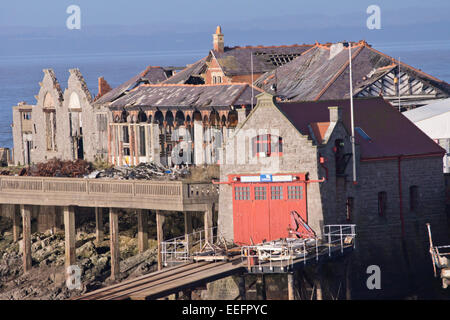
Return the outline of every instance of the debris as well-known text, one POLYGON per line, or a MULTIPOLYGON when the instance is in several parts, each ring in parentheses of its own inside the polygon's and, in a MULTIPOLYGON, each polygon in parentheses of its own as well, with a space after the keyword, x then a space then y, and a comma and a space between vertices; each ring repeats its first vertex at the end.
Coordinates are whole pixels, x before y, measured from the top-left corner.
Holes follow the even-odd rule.
POLYGON ((154 163, 140 163, 138 166, 132 167, 119 166, 93 172, 85 176, 85 178, 95 179, 102 178, 125 180, 153 180, 157 179, 164 180, 175 180, 189 176, 190 174, 189 168, 185 167, 177 168, 175 167, 170 169, 160 164, 154 163))

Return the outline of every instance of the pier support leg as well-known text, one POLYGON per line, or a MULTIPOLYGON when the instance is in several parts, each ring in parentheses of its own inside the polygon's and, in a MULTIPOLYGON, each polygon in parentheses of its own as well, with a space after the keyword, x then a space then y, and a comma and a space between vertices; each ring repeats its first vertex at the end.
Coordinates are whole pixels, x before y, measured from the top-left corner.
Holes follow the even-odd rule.
POLYGON ((184 212, 184 217, 185 235, 185 240, 188 244, 188 251, 189 249, 189 252, 192 247, 192 239, 191 239, 193 231, 192 226, 192 218, 191 213, 187 212, 184 212))
POLYGON ((148 212, 140 209, 137 210, 138 226, 138 249, 139 253, 142 253, 148 249, 148 231, 147 233, 148 225, 148 212))
POLYGON ((156 216, 157 236, 158 256, 158 270, 161 270, 163 266, 162 255, 161 250, 162 248, 161 243, 164 239, 163 230, 163 225, 165 218, 163 214, 159 211, 156 211, 156 216))
POLYGON ((20 205, 13 205, 12 220, 13 218, 13 241, 16 242, 19 240, 20 234, 20 205))
POLYGON ((31 216, 32 206, 26 205, 20 205, 21 210, 23 229, 23 237, 22 242, 23 246, 23 268, 24 274, 31 270, 32 265, 31 248, 31 216))
POLYGON ((212 230, 213 224, 213 212, 214 208, 213 204, 208 204, 207 210, 205 211, 204 216, 204 222, 205 240, 208 241, 210 242, 208 243, 213 243, 213 234, 212 230))
POLYGON ((66 270, 70 266, 75 264, 76 260, 75 241, 76 241, 75 236, 75 208, 71 206, 67 206, 63 208, 64 214, 65 239, 65 264, 66 270))
POLYGON ((350 278, 351 272, 351 261, 349 258, 346 265, 345 276, 345 280, 346 296, 346 300, 350 300, 352 299, 351 290, 351 276, 350 278))
POLYGON ((238 278, 238 284, 239 294, 240 300, 246 300, 246 292, 245 283, 245 279, 244 275, 239 275, 238 278))
POLYGON ((265 283, 265 279, 263 274, 257 276, 256 288, 257 300, 266 300, 266 292, 265 283))
POLYGON ((289 273, 287 274, 288 292, 288 300, 295 300, 295 274, 293 273, 289 273))
POLYGON ((111 273, 110 280, 117 280, 120 275, 120 260, 119 237, 119 229, 118 222, 119 210, 116 208, 110 208, 109 222, 110 226, 110 241, 111 263, 111 273))
POLYGON ((96 240, 97 244, 103 242, 104 240, 104 234, 103 215, 103 208, 96 207, 95 210, 96 230, 96 240))

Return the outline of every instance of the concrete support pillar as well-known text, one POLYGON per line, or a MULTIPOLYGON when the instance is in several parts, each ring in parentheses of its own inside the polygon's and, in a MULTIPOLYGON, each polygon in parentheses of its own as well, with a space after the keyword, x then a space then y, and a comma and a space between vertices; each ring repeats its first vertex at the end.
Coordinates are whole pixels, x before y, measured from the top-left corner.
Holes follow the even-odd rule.
POLYGON ((208 204, 206 211, 204 213, 204 223, 205 239, 211 243, 213 243, 213 234, 212 230, 213 224, 213 215, 214 205, 212 204, 208 204))
POLYGON ((163 214, 159 211, 156 211, 156 218, 157 236, 158 256, 158 270, 161 270, 163 266, 162 256, 161 251, 162 248, 161 243, 164 239, 163 230, 163 225, 165 218, 163 214))
POLYGON ((22 247, 23 251, 23 269, 24 273, 30 271, 32 266, 31 247, 31 216, 32 206, 26 205, 20 205, 21 213, 22 217, 23 231, 22 247))
POLYGON ((289 273, 287 274, 288 292, 288 300, 295 300, 295 274, 293 273, 289 273))
POLYGON ((185 235, 185 241, 187 241, 189 250, 191 249, 192 245, 192 235, 193 231, 192 224, 192 216, 190 212, 184 212, 184 217, 185 235))
POLYGON ((138 247, 139 253, 142 253, 148 249, 148 230, 147 232, 148 226, 148 212, 141 209, 137 209, 138 227, 138 247))
POLYGON ((66 270, 70 266, 75 264, 76 260, 75 241, 76 241, 75 236, 75 208, 71 206, 67 206, 63 208, 64 213, 65 241, 65 264, 66 270))
POLYGON ((104 240, 104 234, 103 215, 103 208, 100 208, 96 207, 95 210, 96 230, 96 242, 99 243, 103 242, 104 240))
POLYGON ((47 208, 49 208, 49 215, 50 229, 52 233, 53 234, 54 234, 58 231, 58 227, 57 214, 58 210, 57 207, 53 206, 47 208))
POLYGON ((13 221, 13 241, 16 242, 19 240, 20 234, 20 218, 21 212, 20 214, 21 208, 20 210, 20 205, 13 205, 12 219, 13 221))
POLYGON ((110 241, 111 263, 111 280, 117 280, 120 275, 120 260, 119 237, 119 229, 118 222, 119 210, 116 208, 110 208, 109 222, 110 226, 110 241))

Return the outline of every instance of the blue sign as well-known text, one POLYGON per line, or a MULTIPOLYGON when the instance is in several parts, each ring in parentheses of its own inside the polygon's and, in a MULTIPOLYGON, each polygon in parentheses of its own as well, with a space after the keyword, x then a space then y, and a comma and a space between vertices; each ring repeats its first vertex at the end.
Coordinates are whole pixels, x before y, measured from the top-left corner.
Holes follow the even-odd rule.
POLYGON ((272 175, 270 174, 261 174, 260 177, 260 181, 263 182, 272 182, 272 175))

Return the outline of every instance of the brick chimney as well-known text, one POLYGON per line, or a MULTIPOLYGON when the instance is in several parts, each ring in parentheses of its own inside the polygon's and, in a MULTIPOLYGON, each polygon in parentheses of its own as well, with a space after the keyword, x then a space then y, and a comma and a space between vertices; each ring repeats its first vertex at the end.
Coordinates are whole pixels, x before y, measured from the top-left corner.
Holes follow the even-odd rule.
POLYGON ((98 80, 98 94, 95 98, 95 100, 96 100, 105 94, 112 90, 112 89, 108 83, 104 78, 105 77, 99 77, 98 80))
POLYGON ((238 119, 238 124, 242 124, 245 121, 246 117, 246 110, 245 106, 243 106, 239 109, 237 109, 238 119))
POLYGON ((342 121, 342 109, 336 106, 331 106, 333 107, 328 107, 330 116, 330 122, 335 122, 342 121))
POLYGON ((213 34, 213 47, 214 51, 221 52, 221 53, 224 52, 224 35, 222 34, 221 27, 219 26, 217 26, 215 34, 213 34))

